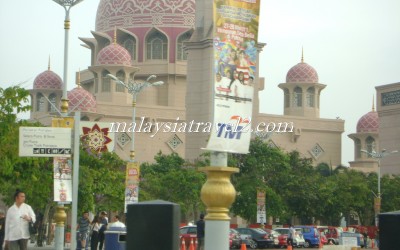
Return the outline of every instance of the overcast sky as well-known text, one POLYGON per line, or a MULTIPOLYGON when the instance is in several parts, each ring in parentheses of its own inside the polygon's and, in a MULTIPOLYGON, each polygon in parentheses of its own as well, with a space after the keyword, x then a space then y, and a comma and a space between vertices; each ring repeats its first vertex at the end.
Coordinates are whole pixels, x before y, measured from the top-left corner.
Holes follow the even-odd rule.
MULTIPOLYGON (((400 0, 395 0, 268 0, 261 0, 261 14, 258 41, 267 44, 260 56, 259 75, 266 78, 265 89, 260 95, 262 112, 273 114, 283 114, 283 92, 276 85, 285 82, 287 71, 301 60, 301 48, 304 47, 304 61, 312 66, 317 70, 320 82, 328 86, 321 93, 321 118, 340 118, 345 120, 345 131, 342 136, 342 163, 346 165, 353 159, 353 141, 346 136, 355 132, 358 119, 371 110, 376 86, 400 82, 400 0)), ((0 31, 2 35, 0 42, 0 87, 7 87, 11 85, 26 82, 23 86, 30 89, 36 76, 47 69, 49 54, 51 58, 51 69, 63 79, 63 64, 64 34, 63 23, 65 15, 64 9, 51 0, 14 0, 0 2, 0 31)), ((90 63, 90 51, 82 46, 78 37, 91 37, 90 31, 95 29, 95 18, 99 0, 85 0, 71 9, 71 27, 70 31, 68 89, 74 88, 74 72, 80 69, 86 69, 90 63)))

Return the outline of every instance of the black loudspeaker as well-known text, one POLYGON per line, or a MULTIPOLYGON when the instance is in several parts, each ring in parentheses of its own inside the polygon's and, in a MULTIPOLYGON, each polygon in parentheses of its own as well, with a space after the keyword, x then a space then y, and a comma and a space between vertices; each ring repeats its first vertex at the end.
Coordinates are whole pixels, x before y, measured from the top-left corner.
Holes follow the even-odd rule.
POLYGON ((383 213, 379 214, 379 249, 382 250, 390 250, 399 249, 399 242, 400 230, 399 232, 400 224, 400 211, 397 211, 393 212, 383 213))
POLYGON ((126 222, 127 232, 126 250, 175 250, 179 249, 179 234, 180 212, 180 206, 177 204, 160 200, 156 200, 154 201, 142 202, 135 204, 128 205, 126 222))

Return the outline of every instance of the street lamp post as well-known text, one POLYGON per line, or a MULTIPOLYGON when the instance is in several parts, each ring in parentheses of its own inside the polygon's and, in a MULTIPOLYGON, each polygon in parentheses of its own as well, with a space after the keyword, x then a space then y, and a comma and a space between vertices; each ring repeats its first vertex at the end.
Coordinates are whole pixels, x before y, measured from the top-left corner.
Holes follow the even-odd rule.
POLYGON ((373 158, 377 160, 378 166, 378 172, 377 170, 378 176, 378 192, 379 193, 375 194, 374 204, 375 216, 375 225, 378 226, 377 216, 380 212, 381 202, 381 180, 380 182, 381 176, 381 170, 380 163, 381 159, 391 154, 399 152, 397 150, 389 152, 386 151, 386 149, 384 149, 380 152, 376 152, 374 151, 370 152, 362 149, 361 152, 363 152, 369 155, 373 158))
MULTIPOLYGON (((69 14, 72 7, 83 1, 84 0, 52 0, 64 8, 65 12, 64 29, 65 29, 64 50, 64 58, 63 81, 63 92, 61 100, 61 117, 67 117, 68 113, 68 100, 67 93, 68 71, 68 57, 69 39, 70 19, 69 14)), ((55 216, 56 225, 55 242, 55 249, 57 250, 64 249, 64 225, 66 217, 64 206, 60 204, 57 209, 57 212, 55 216)), ((77 190, 73 190, 72 199, 72 211, 71 234, 71 249, 75 249, 76 241, 76 233, 77 203, 77 190)), ((77 175, 76 167, 74 163, 73 168, 73 174, 77 175)), ((75 132, 77 133, 77 128, 75 128, 75 132)), ((78 186, 75 182, 74 186, 78 186)))

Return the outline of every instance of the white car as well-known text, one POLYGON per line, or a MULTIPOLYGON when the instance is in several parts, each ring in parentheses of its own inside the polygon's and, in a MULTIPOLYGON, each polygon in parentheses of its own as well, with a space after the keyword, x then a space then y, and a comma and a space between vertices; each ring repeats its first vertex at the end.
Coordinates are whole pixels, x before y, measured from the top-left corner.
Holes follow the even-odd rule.
MULTIPOLYGON (((296 247, 303 247, 305 243, 305 241, 302 233, 300 228, 296 228, 298 229, 295 229, 296 233, 294 238, 293 241, 293 245, 296 247)), ((289 228, 274 228, 273 230, 277 231, 278 232, 283 235, 286 235, 286 238, 289 234, 289 228)))

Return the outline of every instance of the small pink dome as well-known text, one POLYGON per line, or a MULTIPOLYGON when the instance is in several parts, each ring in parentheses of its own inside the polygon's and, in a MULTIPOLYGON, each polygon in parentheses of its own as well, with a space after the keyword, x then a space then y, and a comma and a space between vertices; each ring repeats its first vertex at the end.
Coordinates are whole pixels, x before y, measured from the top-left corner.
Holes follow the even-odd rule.
POLYGON ((62 89, 62 85, 63 85, 61 78, 55 73, 49 69, 41 73, 35 78, 33 86, 34 89, 58 89, 56 90, 62 89))
POLYGON ((69 109, 80 110, 78 111, 89 112, 96 112, 96 101, 94 97, 91 93, 79 86, 69 91, 67 96, 69 101, 69 109))
POLYGON ((311 66, 306 63, 302 62, 300 62, 289 70, 286 77, 286 82, 289 83, 318 83, 318 75, 315 69, 311 66))
POLYGON ((131 57, 128 51, 123 47, 115 43, 113 43, 101 49, 97 56, 97 65, 126 65, 130 66, 131 64, 131 57))
POLYGON ((379 120, 378 113, 375 111, 371 111, 369 112, 360 118, 357 124, 357 133, 364 132, 378 132, 379 128, 379 120))

